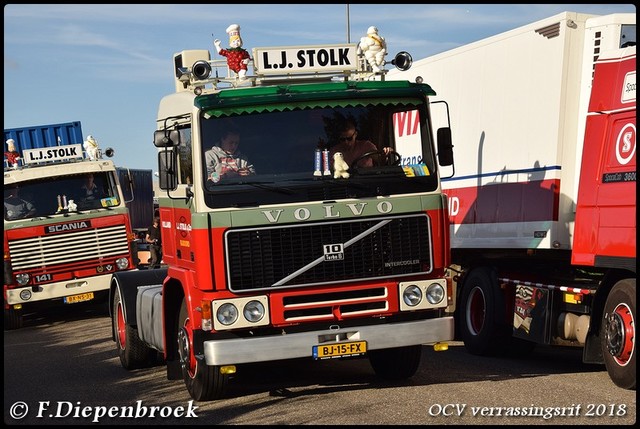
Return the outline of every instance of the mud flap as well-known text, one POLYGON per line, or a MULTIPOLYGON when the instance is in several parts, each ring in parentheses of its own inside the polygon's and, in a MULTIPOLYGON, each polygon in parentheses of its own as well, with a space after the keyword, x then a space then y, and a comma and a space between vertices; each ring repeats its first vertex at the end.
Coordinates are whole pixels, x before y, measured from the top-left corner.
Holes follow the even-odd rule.
POLYGON ((513 323, 513 336, 519 338, 539 344, 545 344, 548 332, 549 320, 551 312, 549 294, 550 291, 546 289, 516 284, 513 323))

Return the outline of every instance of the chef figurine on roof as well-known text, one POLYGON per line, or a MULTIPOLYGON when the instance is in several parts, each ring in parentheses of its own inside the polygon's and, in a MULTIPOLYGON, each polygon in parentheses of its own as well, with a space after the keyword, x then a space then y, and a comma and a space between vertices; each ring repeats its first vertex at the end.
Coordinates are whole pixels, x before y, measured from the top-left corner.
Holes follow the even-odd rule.
POLYGON ((222 49, 220 39, 214 39, 214 45, 219 55, 227 57, 227 66, 239 76, 240 80, 246 79, 247 68, 250 58, 248 51, 242 48, 243 43, 240 34, 240 26, 237 24, 231 24, 226 30, 229 36, 229 49, 222 49))
POLYGON ((7 147, 7 151, 3 152, 6 158, 10 168, 17 169, 19 160, 21 159, 20 154, 16 149, 15 143, 14 139, 10 139, 6 140, 7 147))

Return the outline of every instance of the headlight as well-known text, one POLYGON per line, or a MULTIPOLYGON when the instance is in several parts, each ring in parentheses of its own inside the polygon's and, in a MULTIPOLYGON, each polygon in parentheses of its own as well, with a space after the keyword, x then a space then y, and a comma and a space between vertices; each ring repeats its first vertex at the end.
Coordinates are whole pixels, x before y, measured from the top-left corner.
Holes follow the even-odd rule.
POLYGON ((444 299, 445 293, 443 286, 438 283, 433 283, 428 286, 426 291, 426 295, 427 299, 430 304, 438 304, 444 299))
POLYGON ((256 300, 252 300, 245 305, 243 311, 244 318, 248 321, 254 323, 259 321, 263 318, 265 313, 265 309, 262 303, 256 300))
POLYGON ((235 305, 230 303, 226 303, 219 307, 216 313, 216 317, 218 321, 222 324, 226 326, 233 324, 237 320, 238 316, 238 310, 235 305))
POLYGON ((30 277, 30 275, 26 273, 21 273, 23 274, 18 274, 15 276, 17 283, 21 286, 28 284, 30 277))
POLYGON ((439 279, 421 280, 413 280, 398 283, 400 299, 399 298, 400 311, 432 310, 447 307, 447 280, 443 278, 439 279))
MULTIPOLYGON (((211 301, 212 320, 213 324, 212 329, 218 331, 223 331, 231 329, 237 329, 246 328, 253 329, 259 326, 264 326, 270 323, 268 299, 264 294, 260 296, 250 296, 211 301)), ((203 310, 203 319, 206 316, 203 310)))
POLYGON ((127 258, 119 258, 116 260, 116 264, 118 268, 118 269, 122 270, 126 269, 129 265, 129 262, 127 258))
POLYGON ((403 297, 404 302, 409 306, 413 307, 419 304, 422 300, 422 292, 419 287, 414 285, 410 285, 404 290, 403 297))

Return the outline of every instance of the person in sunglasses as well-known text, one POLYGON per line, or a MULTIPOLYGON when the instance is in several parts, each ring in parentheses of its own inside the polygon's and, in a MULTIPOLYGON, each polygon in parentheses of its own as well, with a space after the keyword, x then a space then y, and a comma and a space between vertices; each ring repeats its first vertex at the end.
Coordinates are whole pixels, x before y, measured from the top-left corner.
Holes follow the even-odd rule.
MULTIPOLYGON (((330 149, 330 155, 329 159, 333 161, 333 155, 337 152, 341 152, 346 163, 351 167, 353 162, 368 152, 374 152, 378 151, 377 146, 369 140, 358 139, 358 134, 355 123, 351 120, 347 119, 342 125, 338 134, 338 143, 330 149)), ((357 167, 373 167, 373 157, 364 157, 357 162, 357 167)), ((394 150, 391 147, 386 147, 382 150, 387 155, 394 150)))

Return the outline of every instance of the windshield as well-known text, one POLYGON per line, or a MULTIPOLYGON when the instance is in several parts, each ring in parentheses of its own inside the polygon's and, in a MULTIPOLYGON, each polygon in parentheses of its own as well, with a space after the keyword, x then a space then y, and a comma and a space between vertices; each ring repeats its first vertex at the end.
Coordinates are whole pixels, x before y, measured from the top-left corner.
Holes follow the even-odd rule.
POLYGON ((4 212, 5 220, 11 220, 26 219, 36 217, 45 217, 54 215, 116 206, 120 204, 116 185, 112 173, 97 172, 57 177, 49 177, 4 186, 4 212))
POLYGON ((207 201, 210 206, 215 207, 347 198, 357 198, 432 190, 437 186, 436 170, 427 113, 421 101, 363 101, 334 107, 300 108, 291 106, 281 111, 273 107, 264 111, 212 117, 202 116, 202 131, 204 176, 202 180, 207 191, 207 201))

